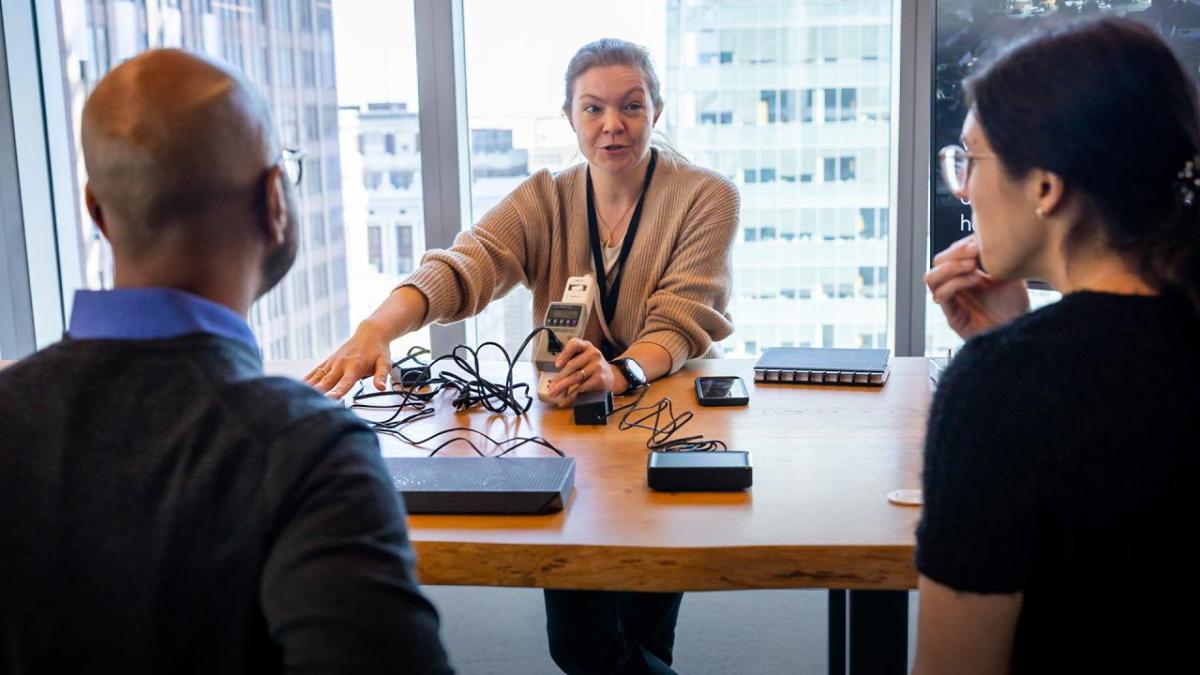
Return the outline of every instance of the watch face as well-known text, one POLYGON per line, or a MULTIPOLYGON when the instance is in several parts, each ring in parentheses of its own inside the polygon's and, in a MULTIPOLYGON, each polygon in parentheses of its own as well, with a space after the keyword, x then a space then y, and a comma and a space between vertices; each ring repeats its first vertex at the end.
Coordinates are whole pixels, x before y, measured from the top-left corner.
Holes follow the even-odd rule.
POLYGON ((631 387, 632 386, 638 386, 646 383, 646 378, 644 372, 638 363, 632 359, 620 359, 620 365, 631 387))

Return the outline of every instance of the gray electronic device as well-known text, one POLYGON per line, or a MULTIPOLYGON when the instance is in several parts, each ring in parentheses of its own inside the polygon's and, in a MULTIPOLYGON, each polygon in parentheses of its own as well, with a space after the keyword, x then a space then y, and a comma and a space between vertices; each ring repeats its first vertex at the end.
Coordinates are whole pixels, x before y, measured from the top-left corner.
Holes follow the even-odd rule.
POLYGON ((567 457, 386 457, 384 460, 397 491, 402 496, 408 513, 483 514, 543 514, 561 511, 569 499, 574 485, 575 459, 567 457))
POLYGON ((553 341, 545 331, 538 335, 534 355, 534 363, 540 374, 537 392, 539 400, 548 404, 559 404, 559 400, 549 396, 550 381, 559 370, 555 362, 566 343, 573 338, 584 338, 595 301, 595 281, 590 275, 569 277, 565 287, 562 300, 550 303, 547 309, 543 324, 554 336, 553 341))
POLYGON ((548 307, 543 325, 553 333, 557 343, 551 344, 550 336, 545 333, 540 334, 535 355, 535 365, 541 372, 555 372, 559 370, 555 364, 555 360, 562 348, 570 339, 583 336, 589 316, 588 308, 584 304, 569 302, 553 302, 548 307))

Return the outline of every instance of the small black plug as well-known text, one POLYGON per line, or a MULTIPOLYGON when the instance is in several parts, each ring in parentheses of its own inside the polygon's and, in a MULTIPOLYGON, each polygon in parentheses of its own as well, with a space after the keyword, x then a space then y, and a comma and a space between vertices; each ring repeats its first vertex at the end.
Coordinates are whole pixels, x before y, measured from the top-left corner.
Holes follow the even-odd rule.
POLYGON ((552 354, 558 354, 563 350, 564 346, 552 329, 547 329, 547 349, 552 354))

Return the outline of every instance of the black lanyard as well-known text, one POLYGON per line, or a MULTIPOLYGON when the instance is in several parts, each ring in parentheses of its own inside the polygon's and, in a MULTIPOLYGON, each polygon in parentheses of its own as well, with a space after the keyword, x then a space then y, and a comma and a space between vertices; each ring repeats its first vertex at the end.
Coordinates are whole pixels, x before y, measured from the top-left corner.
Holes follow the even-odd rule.
POLYGON ((587 171, 587 208, 589 237, 600 295, 602 308, 606 322, 611 326, 618 300, 626 261, 637 233, 644 202, 656 165, 657 151, 652 148, 649 163, 644 180, 643 188, 633 213, 626 232, 617 263, 617 272, 611 290, 608 286, 598 229, 593 186, 589 167, 587 171))

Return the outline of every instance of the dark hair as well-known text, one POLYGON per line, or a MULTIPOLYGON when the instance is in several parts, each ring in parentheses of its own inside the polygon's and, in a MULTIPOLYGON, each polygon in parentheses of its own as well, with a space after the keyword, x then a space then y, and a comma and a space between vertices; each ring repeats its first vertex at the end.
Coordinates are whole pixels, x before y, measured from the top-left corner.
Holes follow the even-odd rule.
POLYGON ((1196 86, 1167 44, 1149 27, 1128 19, 1106 18, 1041 31, 1011 46, 966 82, 967 99, 1008 175, 1020 176, 1037 167, 1060 175, 1069 190, 1078 190, 1097 218, 1069 233, 1068 244, 1100 234, 1105 244, 1134 263, 1142 277, 1159 291, 1184 293, 1200 311, 1200 188, 1179 176, 1200 150, 1200 115, 1196 86))
POLYGON ((663 106, 660 82, 654 69, 647 49, 634 43, 614 38, 604 38, 587 44, 580 48, 569 62, 565 76, 565 96, 562 110, 570 120, 575 81, 586 71, 596 67, 619 65, 639 68, 644 74, 647 86, 655 111, 661 111, 663 106))

